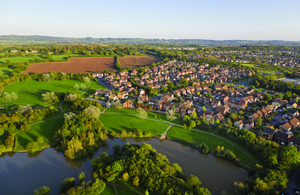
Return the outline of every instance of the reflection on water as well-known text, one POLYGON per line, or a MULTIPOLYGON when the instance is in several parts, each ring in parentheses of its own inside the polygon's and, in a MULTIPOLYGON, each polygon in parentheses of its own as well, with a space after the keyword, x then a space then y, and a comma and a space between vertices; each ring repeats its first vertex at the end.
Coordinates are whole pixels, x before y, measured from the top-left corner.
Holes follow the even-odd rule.
POLYGON ((85 172, 86 180, 91 179, 92 168, 90 161, 93 157, 97 156, 101 153, 106 152, 109 154, 113 154, 113 147, 116 143, 122 146, 128 142, 132 144, 140 144, 146 142, 150 144, 159 152, 167 156, 171 163, 177 163, 182 167, 184 174, 192 174, 198 176, 204 187, 206 187, 214 194, 220 194, 224 189, 228 192, 232 190, 234 181, 242 181, 248 176, 246 171, 228 162, 209 154, 200 154, 197 150, 172 141, 147 138, 123 138, 121 139, 113 138, 108 141, 106 145, 98 149, 92 156, 79 160, 69 160, 65 158, 61 152, 57 152, 53 148, 45 149, 43 151, 32 154, 24 153, 9 153, 0 155, 0 184, 1 194, 33 194, 34 190, 42 186, 48 186, 51 190, 51 194, 59 194, 59 186, 65 177, 73 177, 77 178, 80 172, 85 172), (17 182, 19 187, 14 187, 17 182))

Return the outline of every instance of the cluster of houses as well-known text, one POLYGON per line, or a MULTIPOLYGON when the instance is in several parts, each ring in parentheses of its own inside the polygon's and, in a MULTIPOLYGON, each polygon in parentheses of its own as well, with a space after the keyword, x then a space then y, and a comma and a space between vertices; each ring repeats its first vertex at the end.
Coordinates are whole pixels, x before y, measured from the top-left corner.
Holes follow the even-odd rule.
MULTIPOLYGON (((26 50, 22 53, 38 53, 38 51, 36 50, 32 50, 30 51, 26 50)), ((16 50, 11 50, 8 52, 13 53, 17 53, 20 51, 16 50)))
POLYGON ((196 54, 192 53, 190 55, 188 54, 185 56, 189 58, 187 59, 192 59, 194 60, 198 58, 209 57, 214 57, 219 61, 226 61, 242 63, 250 63, 251 61, 255 61, 259 63, 265 63, 275 65, 291 67, 296 67, 300 66, 299 61, 300 60, 299 55, 297 52, 287 51, 274 51, 270 50, 272 51, 260 51, 256 52, 246 51, 206 51, 200 54, 196 54))

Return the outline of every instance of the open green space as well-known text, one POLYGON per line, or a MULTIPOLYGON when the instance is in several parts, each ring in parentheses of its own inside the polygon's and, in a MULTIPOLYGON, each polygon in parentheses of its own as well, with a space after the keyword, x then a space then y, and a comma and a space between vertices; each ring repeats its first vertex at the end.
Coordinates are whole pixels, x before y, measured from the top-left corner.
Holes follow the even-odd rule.
POLYGON ((101 194, 102 195, 116 195, 115 192, 115 191, 112 185, 108 184, 106 184, 106 186, 104 190, 101 194))
POLYGON ((0 76, 6 75, 10 75, 16 67, 14 66, 10 66, 12 65, 8 66, 0 66, 0 76))
MULTIPOLYGON (((151 112, 147 111, 148 116, 147 118, 155 119, 156 120, 170 122, 172 123, 181 125, 182 124, 179 118, 175 120, 171 121, 168 120, 165 114, 161 113, 151 112)), ((111 108, 109 109, 108 109, 104 112, 111 113, 109 112, 118 113, 124 113, 137 114, 137 111, 134 109, 120 108, 122 109, 115 108, 111 108)))
POLYGON ((238 144, 234 143, 234 145, 231 144, 220 138, 213 135, 207 134, 201 132, 190 130, 184 129, 180 127, 172 126, 167 133, 167 137, 175 141, 193 142, 198 145, 199 145, 203 143, 207 144, 209 146, 210 150, 214 150, 219 146, 224 146, 225 149, 233 151, 235 155, 239 158, 242 165, 253 166, 256 164, 246 155, 238 149, 237 148, 237 147, 244 151, 245 152, 253 159, 257 161, 259 161, 257 158, 248 151, 238 144))
POLYGON ((275 72, 265 71, 259 71, 265 74, 273 75, 277 74, 275 72))
POLYGON ((118 195, 136 195, 138 194, 134 192, 123 188, 118 186, 116 186, 117 191, 118 195))
MULTIPOLYGON (((43 94, 47 92, 64 92, 71 91, 75 93, 81 94, 85 92, 81 90, 76 91, 74 88, 74 85, 77 84, 80 86, 82 84, 86 85, 87 88, 89 84, 82 81, 74 80, 56 80, 48 82, 41 82, 33 80, 29 81, 21 82, 14 83, 8 86, 4 89, 3 93, 6 92, 10 94, 13 92, 17 93, 18 99, 15 101, 0 104, 0 106, 2 105, 3 106, 7 104, 10 105, 24 105, 28 104, 32 106, 41 106, 49 104, 41 99, 43 94)), ((90 87, 99 88, 103 87, 102 85, 95 81, 91 81, 92 83, 90 87)), ((93 93, 93 91, 88 89, 87 93, 93 93)))
POLYGON ((100 117, 100 120, 104 125, 107 130, 116 132, 116 133, 120 134, 122 130, 126 130, 127 132, 132 131, 139 129, 143 131, 147 131, 153 134, 159 135, 165 132, 169 125, 167 124, 155 121, 151 121, 146 119, 142 119, 136 116, 121 114, 115 114, 111 113, 111 114, 107 113, 103 113, 100 117))
POLYGON ((32 141, 36 141, 37 137, 43 137, 44 141, 44 142, 39 145, 41 145, 50 144, 55 133, 63 124, 64 120, 63 116, 60 117, 52 120, 49 120, 49 118, 47 118, 40 122, 36 122, 35 124, 31 126, 31 129, 23 132, 19 132, 16 136, 18 141, 18 144, 17 149, 25 148, 28 143, 32 141))
POLYGON ((131 183, 127 182, 126 183, 119 180, 115 182, 117 183, 115 184, 117 184, 124 187, 138 192, 143 193, 145 192, 145 189, 139 186, 137 187, 138 186, 133 186, 131 183))
POLYGON ((52 55, 52 59, 55 60, 66 60, 66 58, 70 56, 72 57, 79 56, 76 54, 65 54, 61 55, 52 55))
POLYGON ((45 58, 41 55, 35 55, 37 56, 21 57, 14 57, 4 58, 0 59, 0 64, 2 63, 6 63, 6 62, 8 59, 12 62, 10 63, 26 62, 33 62, 36 58, 42 60, 45 58))

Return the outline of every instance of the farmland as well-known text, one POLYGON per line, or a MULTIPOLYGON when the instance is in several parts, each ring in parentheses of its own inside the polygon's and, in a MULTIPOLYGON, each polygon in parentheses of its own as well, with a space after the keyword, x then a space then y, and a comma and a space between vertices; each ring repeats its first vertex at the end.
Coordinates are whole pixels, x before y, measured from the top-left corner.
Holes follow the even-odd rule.
MULTIPOLYGON (((110 57, 103 57, 99 58, 74 58, 67 62, 60 62, 42 63, 34 64, 30 65, 29 69, 22 73, 28 74, 35 73, 45 73, 50 71, 70 73, 95 72, 102 72, 105 70, 112 70, 110 71, 118 70, 114 63, 114 58, 110 57)), ((140 57, 136 56, 132 57, 127 57, 119 58, 122 68, 135 68, 150 65, 154 62, 159 62, 160 60, 155 58, 149 57, 140 57)))
POLYGON ((158 59, 157 58, 141 56, 125 56, 127 57, 119 58, 119 60, 121 64, 121 68, 125 68, 125 69, 130 67, 131 68, 136 68, 144 66, 150 65, 154 62, 155 63, 162 61, 158 59))

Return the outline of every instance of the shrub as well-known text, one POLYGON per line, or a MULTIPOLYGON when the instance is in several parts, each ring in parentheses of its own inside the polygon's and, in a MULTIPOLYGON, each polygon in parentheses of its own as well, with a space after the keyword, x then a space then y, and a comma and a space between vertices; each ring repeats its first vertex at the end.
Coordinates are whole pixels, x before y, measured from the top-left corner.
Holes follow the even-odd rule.
POLYGON ((49 187, 44 186, 35 190, 33 195, 50 195, 50 191, 49 187))
POLYGON ((30 142, 26 145, 26 149, 31 153, 32 153, 42 150, 42 146, 41 146, 36 142, 32 141, 34 142, 30 142))
POLYGON ((76 185, 76 181, 74 177, 70 177, 72 178, 65 178, 61 184, 60 184, 59 188, 62 193, 66 192, 67 190, 75 186, 76 185))
POLYGON ((36 139, 37 143, 41 144, 39 143, 42 143, 44 141, 43 137, 37 137, 37 141, 36 139))

